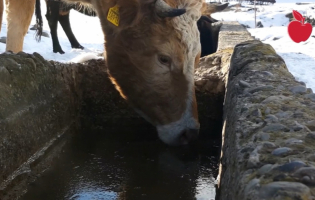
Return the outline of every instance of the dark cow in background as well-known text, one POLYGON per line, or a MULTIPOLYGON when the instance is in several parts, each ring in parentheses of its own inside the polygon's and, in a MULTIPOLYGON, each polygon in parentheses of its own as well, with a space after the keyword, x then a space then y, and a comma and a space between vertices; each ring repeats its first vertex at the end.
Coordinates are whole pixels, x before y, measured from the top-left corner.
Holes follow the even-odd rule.
POLYGON ((211 18, 207 16, 201 16, 201 17, 197 22, 198 29, 200 33, 201 52, 201 56, 199 57, 203 57, 207 55, 211 54, 215 52, 217 47, 216 43, 212 29, 212 23, 216 22, 212 20, 211 19, 211 18))
MULTIPOLYGON (((46 18, 48 22, 50 29, 52 40, 53 48, 53 52, 62 54, 66 53, 62 49, 59 42, 57 31, 58 21, 61 25, 68 38, 72 48, 81 49, 85 49, 77 40, 72 31, 69 18, 70 10, 73 9, 79 12, 88 16, 97 16, 95 11, 91 7, 87 7, 80 3, 66 3, 60 0, 45 0, 47 8, 46 18)), ((35 10, 36 18, 36 27, 37 31, 36 38, 39 42, 42 34, 42 27, 43 23, 41 13, 40 4, 40 0, 36 0, 35 10)))
POLYGON ((213 53, 217 51, 217 45, 218 31, 215 31, 213 27, 212 28, 212 23, 218 22, 219 21, 211 17, 211 14, 217 12, 223 11, 224 9, 228 7, 229 3, 228 3, 220 5, 212 6, 213 10, 205 14, 208 14, 206 15, 202 15, 200 19, 197 22, 198 29, 200 33, 201 53, 201 54, 200 58, 213 53))

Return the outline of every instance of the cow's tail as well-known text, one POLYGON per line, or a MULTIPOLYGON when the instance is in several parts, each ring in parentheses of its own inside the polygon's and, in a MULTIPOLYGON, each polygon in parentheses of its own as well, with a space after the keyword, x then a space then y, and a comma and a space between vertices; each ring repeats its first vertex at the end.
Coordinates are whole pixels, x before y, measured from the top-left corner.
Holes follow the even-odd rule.
POLYGON ((79 3, 77 4, 72 8, 75 10, 85 15, 94 17, 98 15, 97 14, 95 10, 92 6, 88 4, 79 3))
POLYGON ((40 0, 36 0, 35 8, 36 24, 36 34, 35 38, 38 43, 41 39, 41 38, 43 31, 43 22, 41 12, 41 7, 40 0))

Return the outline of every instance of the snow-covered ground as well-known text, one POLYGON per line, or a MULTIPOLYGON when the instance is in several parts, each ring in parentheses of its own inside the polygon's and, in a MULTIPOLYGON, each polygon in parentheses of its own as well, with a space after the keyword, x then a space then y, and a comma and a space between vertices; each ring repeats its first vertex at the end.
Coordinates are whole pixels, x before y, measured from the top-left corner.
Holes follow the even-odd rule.
MULTIPOLYGON (((217 13, 213 14, 212 17, 219 20, 230 21, 237 21, 249 27, 248 30, 255 38, 259 39, 263 42, 271 45, 276 51, 285 61, 290 72, 295 76, 297 80, 305 82, 307 87, 311 88, 315 93, 315 29, 313 26, 313 31, 310 38, 306 42, 296 43, 292 41, 288 34, 287 27, 289 23, 289 19, 285 15, 295 10, 299 12, 304 16, 311 16, 311 18, 315 18, 315 0, 309 0, 301 1, 312 3, 307 5, 295 5, 300 2, 300 0, 276 0, 276 3, 272 5, 257 6, 258 10, 256 13, 256 21, 262 23, 264 27, 262 28, 255 28, 254 15, 254 11, 247 11, 249 8, 241 8, 242 11, 238 12, 233 11, 217 13)), ((244 3, 241 5, 248 7, 252 7, 254 6, 244 3)))
MULTIPOLYGON (((23 51, 30 53, 37 52, 41 54, 44 58, 50 60, 54 60, 62 62, 79 62, 85 59, 92 58, 97 58, 99 54, 104 51, 104 38, 103 33, 101 29, 99 19, 96 17, 92 17, 86 16, 76 11, 72 10, 70 12, 70 21, 73 32, 80 44, 85 48, 84 50, 76 49, 72 49, 69 41, 60 24, 58 24, 58 31, 59 41, 62 48, 65 54, 53 53, 52 46, 52 42, 51 38, 43 37, 39 43, 35 41, 35 31, 29 30, 25 37, 24 42, 23 51)), ((43 27, 44 31, 50 34, 49 26, 45 16, 46 12, 46 4, 44 0, 41 0, 42 13, 43 21, 43 27)), ((0 37, 6 36, 7 28, 6 15, 4 11, 2 27, 0 37)), ((0 52, 5 52, 5 44, 0 43, 0 52)), ((33 15, 31 26, 36 23, 35 15, 33 15)))
MULTIPOLYGON (((315 19, 315 0, 308 0, 302 1, 312 3, 307 5, 295 5, 301 0, 276 0, 276 3, 272 5, 257 6, 258 10, 257 15, 257 22, 261 21, 264 27, 262 28, 254 28, 254 11, 247 11, 249 8, 242 8, 241 12, 232 11, 226 12, 216 13, 212 15, 215 19, 227 21, 238 21, 242 24, 249 26, 248 30, 251 34, 265 43, 271 44, 278 54, 283 57, 291 73, 295 76, 297 80, 305 82, 307 86, 315 91, 315 31, 313 27, 312 35, 306 42, 296 43, 292 41, 287 32, 287 27, 289 23, 289 19, 285 17, 285 14, 290 13, 295 9, 304 16, 311 16, 315 19)), ((60 25, 58 29, 59 41, 66 54, 60 55, 52 52, 52 43, 51 38, 42 37, 41 42, 37 43, 34 38, 35 32, 30 30, 26 36, 24 42, 24 51, 28 53, 39 52, 45 59, 56 60, 62 62, 78 62, 90 58, 97 58, 99 54, 103 52, 104 37, 97 17, 89 17, 75 11, 71 11, 70 18, 72 28, 75 35, 78 40, 85 48, 84 50, 72 49, 68 40, 60 25)), ((44 19, 44 31, 49 32, 49 27, 45 18, 46 6, 44 0, 41 0, 42 12, 44 19)), ((6 36, 6 17, 4 16, 0 37, 6 36)), ((0 52, 5 51, 5 45, 0 42, 0 52)), ((242 2, 242 6, 250 7, 254 6, 242 2)), ((34 15, 31 25, 35 24, 35 17, 34 15)), ((230 2, 230 4, 234 4, 238 2, 230 2)))

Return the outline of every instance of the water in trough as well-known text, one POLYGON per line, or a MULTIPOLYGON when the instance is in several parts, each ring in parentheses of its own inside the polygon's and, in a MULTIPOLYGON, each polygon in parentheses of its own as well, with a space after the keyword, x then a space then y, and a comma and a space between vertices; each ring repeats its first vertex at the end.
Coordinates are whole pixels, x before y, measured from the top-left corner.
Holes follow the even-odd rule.
POLYGON ((218 163, 220 154, 222 123, 223 94, 217 97, 197 93, 197 97, 201 128, 198 142, 194 146, 184 147, 169 147, 161 142, 158 138, 155 128, 141 118, 133 119, 129 123, 128 119, 112 120, 106 124, 103 118, 109 111, 97 109, 105 106, 87 102, 82 112, 79 125, 66 139, 66 144, 48 169, 32 183, 28 187, 25 194, 18 200, 151 200, 214 200, 216 192, 215 187, 215 179, 218 173, 218 163))
MULTIPOLYGON (((132 199, 139 200, 175 200, 179 199, 186 200, 208 200, 215 199, 215 178, 217 175, 218 163, 218 159, 220 152, 220 141, 211 139, 201 139, 196 146, 177 148, 168 147, 160 142, 156 135, 154 128, 146 123, 140 125, 135 124, 128 126, 115 126, 109 127, 105 130, 85 129, 73 134, 52 166, 41 175, 34 183, 30 184, 26 193, 20 200, 115 200, 113 199, 126 200, 132 199)), ((212 130, 200 130, 203 131, 221 131, 214 125, 212 130)))

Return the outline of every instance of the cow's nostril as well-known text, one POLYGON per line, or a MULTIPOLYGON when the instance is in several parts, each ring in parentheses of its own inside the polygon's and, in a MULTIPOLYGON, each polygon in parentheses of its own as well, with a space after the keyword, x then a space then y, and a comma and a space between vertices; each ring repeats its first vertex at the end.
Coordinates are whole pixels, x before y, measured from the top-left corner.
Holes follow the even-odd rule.
POLYGON ((185 145, 192 141, 197 140, 199 133, 199 129, 186 129, 185 131, 184 129, 180 135, 180 138, 179 139, 181 144, 184 145, 185 145))

